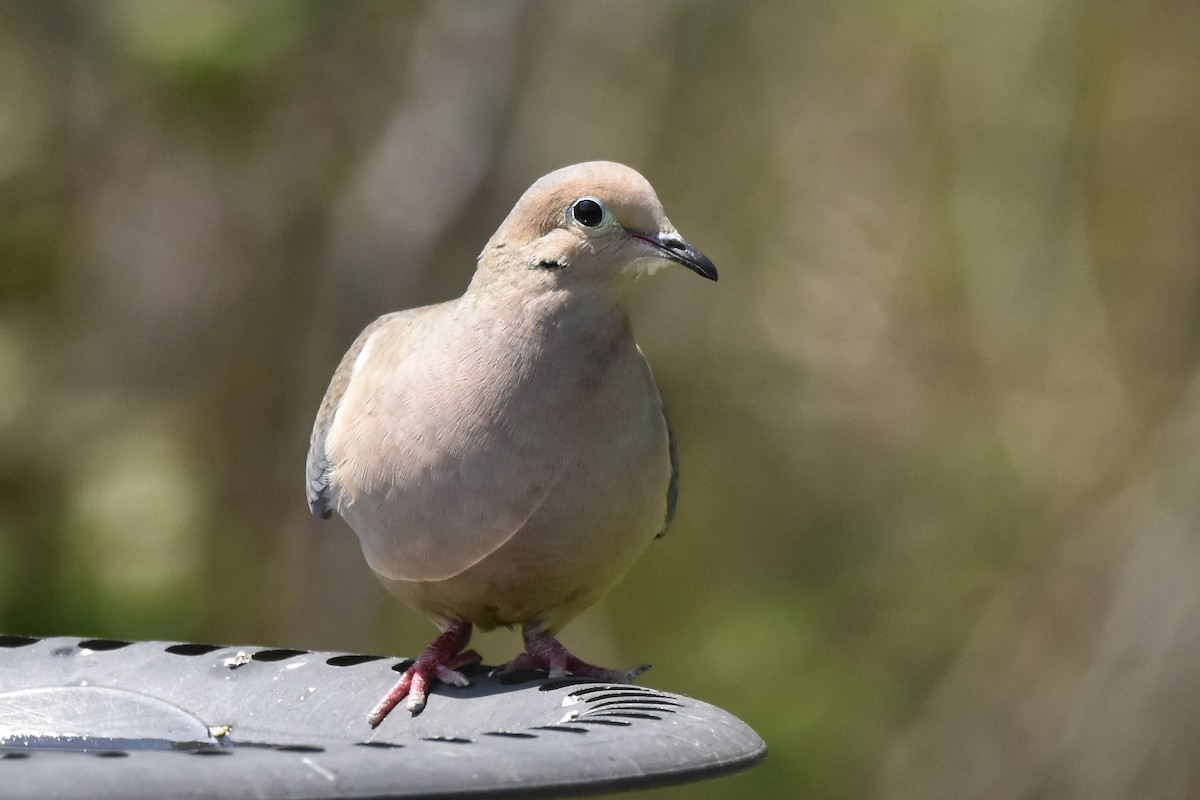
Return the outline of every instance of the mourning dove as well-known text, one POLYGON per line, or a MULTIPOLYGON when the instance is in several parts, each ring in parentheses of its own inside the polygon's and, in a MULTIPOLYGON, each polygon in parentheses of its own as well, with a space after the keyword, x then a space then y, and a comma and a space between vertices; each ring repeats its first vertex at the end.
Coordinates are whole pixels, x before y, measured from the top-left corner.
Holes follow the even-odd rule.
POLYGON ((715 282, 718 274, 712 262, 683 239, 669 221, 651 185, 633 169, 612 162, 589 162, 553 171, 530 186, 483 249, 469 287, 457 300, 381 316, 361 333, 340 362, 316 417, 307 460, 307 496, 312 514, 326 519, 335 510, 357 534, 368 564, 393 594, 431 619, 442 631, 367 717, 375 727, 402 698, 413 715, 423 710, 430 683, 468 684, 459 668, 480 658, 466 650, 472 629, 521 625, 525 651, 504 669, 547 669, 552 677, 571 674, 627 683, 643 670, 616 671, 590 665, 572 656, 554 637, 565 624, 603 595, 674 518, 678 481, 676 449, 657 386, 631 331, 625 298, 635 277, 677 263, 715 282))

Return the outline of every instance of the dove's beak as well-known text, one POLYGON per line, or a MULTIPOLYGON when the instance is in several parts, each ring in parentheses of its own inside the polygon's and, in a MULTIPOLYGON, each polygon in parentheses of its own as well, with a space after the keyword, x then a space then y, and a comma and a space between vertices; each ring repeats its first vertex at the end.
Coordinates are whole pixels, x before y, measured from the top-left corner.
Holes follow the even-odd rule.
POLYGON ((710 280, 717 281, 718 273, 712 261, 673 231, 668 231, 650 235, 638 233, 632 235, 654 246, 661 257, 677 263, 710 280))

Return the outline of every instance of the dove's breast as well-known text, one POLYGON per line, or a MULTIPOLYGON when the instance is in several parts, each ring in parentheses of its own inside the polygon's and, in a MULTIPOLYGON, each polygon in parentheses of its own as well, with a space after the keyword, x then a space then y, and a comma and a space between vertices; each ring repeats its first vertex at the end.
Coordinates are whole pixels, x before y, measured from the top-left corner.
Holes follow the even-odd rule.
POLYGON ((671 470, 667 428, 655 382, 622 314, 580 319, 531 316, 521 325, 498 330, 482 319, 451 318, 453 337, 432 331, 419 361, 397 364, 380 384, 352 386, 346 396, 371 412, 336 432, 338 442, 372 442, 371 473, 356 470, 351 458, 338 467, 340 512, 360 536, 369 563, 396 595, 441 623, 463 618, 485 628, 539 619, 553 631, 596 600, 619 578, 663 526, 671 470))

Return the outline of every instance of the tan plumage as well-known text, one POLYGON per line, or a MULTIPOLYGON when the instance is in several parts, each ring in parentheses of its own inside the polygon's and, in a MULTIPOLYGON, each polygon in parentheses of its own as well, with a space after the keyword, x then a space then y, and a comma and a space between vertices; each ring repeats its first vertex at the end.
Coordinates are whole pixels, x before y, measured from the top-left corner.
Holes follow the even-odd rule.
POLYGON ((635 276, 674 261, 715 280, 713 264, 678 236, 646 180, 626 166, 596 161, 559 170, 534 183, 484 248, 466 294, 451 302, 385 315, 367 327, 344 356, 326 394, 313 430, 307 469, 309 502, 315 515, 336 510, 358 534, 368 563, 394 594, 426 615, 445 631, 373 715, 373 725, 406 693, 413 712, 424 706, 424 683, 435 676, 453 683, 466 682, 454 669, 472 626, 524 625, 527 650, 520 663, 611 677, 624 675, 578 662, 557 644, 552 635, 610 587, 673 517, 676 476, 674 446, 654 379, 632 336, 624 295, 635 276))

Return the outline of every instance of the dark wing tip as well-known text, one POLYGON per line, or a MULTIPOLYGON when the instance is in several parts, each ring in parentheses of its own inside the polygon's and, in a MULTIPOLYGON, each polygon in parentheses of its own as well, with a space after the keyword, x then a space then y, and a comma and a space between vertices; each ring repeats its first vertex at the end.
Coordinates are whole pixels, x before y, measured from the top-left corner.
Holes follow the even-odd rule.
POLYGON ((317 454, 318 446, 322 444, 314 429, 314 437, 311 443, 306 465, 306 497, 309 509, 313 516, 323 519, 329 519, 333 510, 330 506, 329 469, 325 459, 317 454))
POLYGON ((333 509, 329 507, 328 491, 327 487, 322 487, 314 491, 314 487, 310 484, 306 492, 309 510, 313 516, 322 519, 328 519, 332 516, 333 509))
POLYGON ((666 509, 663 526, 660 531, 656 534, 656 538, 662 538, 666 533, 675 519, 677 509, 679 489, 679 477, 680 473, 677 443, 672 424, 663 403, 662 408, 663 418, 667 428, 668 438, 668 451, 671 473, 667 489, 666 500, 666 509))

